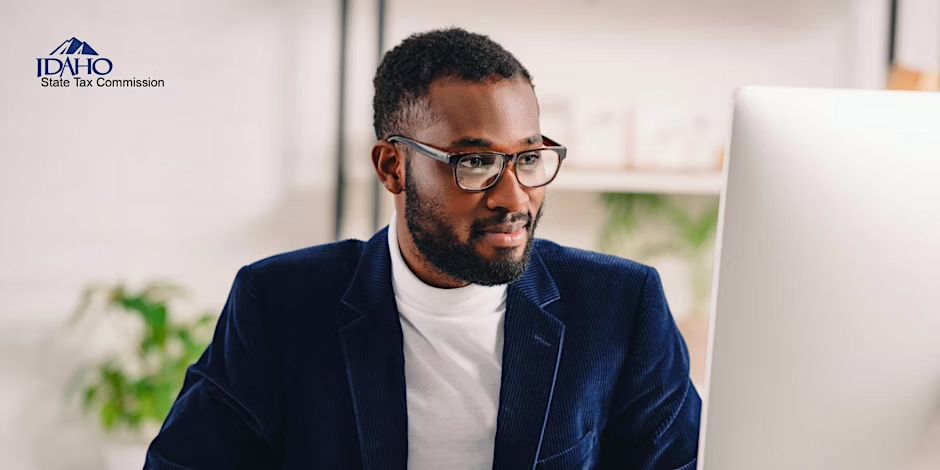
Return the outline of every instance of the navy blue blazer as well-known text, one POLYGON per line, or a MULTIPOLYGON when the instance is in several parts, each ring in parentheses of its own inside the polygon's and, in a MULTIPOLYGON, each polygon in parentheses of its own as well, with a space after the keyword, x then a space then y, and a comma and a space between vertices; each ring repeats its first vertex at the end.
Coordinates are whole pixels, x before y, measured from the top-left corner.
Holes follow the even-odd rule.
MULTIPOLYGON (((175 470, 234 469, 340 469, 405 470, 407 461, 407 419, 402 334, 392 287, 386 227, 368 241, 348 240, 281 254, 243 267, 238 273, 208 349, 188 371, 183 388, 147 454, 145 469, 175 470)), ((527 272, 508 287, 503 359, 493 468, 497 470, 540 469, 582 469, 694 470, 697 448, 701 401, 689 378, 688 351, 669 311, 657 272, 652 268, 617 257, 563 247, 545 240, 535 240, 527 272)))

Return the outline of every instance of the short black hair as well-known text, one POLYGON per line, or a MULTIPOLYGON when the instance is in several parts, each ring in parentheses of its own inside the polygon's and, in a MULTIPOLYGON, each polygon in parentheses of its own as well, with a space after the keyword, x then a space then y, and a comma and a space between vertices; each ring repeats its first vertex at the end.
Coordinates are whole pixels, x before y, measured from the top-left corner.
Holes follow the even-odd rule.
POLYGON ((460 28, 448 28, 413 34, 385 54, 377 70, 373 83, 375 92, 373 102, 374 120, 373 124, 377 139, 405 132, 410 121, 421 116, 413 114, 420 111, 414 108, 427 94, 431 85, 435 80, 446 77, 478 82, 496 79, 510 79, 522 77, 532 86, 532 76, 513 55, 487 36, 469 32, 460 28))

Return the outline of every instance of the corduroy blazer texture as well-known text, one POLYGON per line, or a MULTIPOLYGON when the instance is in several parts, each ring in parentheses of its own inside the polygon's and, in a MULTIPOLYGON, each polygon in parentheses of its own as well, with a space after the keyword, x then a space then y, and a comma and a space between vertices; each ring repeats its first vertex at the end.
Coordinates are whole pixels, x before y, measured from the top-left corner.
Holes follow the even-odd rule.
MULTIPOLYGON (((368 241, 348 240, 277 255, 243 267, 236 276, 209 347, 189 370, 181 391, 159 434, 149 446, 145 468, 154 470, 259 469, 333 469, 406 470, 408 456, 406 395, 402 334, 391 281, 387 227, 368 241)), ((689 354, 665 300, 660 278, 653 268, 612 256, 564 247, 545 240, 535 240, 527 272, 508 286, 503 358, 493 468, 497 470, 622 469, 649 470, 694 470, 697 449, 701 401, 689 378, 689 354)), ((441 413, 447 413, 448 403, 440 403, 441 413)))

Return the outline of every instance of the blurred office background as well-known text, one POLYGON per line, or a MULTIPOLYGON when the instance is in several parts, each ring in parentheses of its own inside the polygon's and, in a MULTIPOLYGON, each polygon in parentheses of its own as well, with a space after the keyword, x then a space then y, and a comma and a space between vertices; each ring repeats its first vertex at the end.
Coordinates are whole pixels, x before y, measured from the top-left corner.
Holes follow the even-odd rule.
POLYGON ((138 355, 143 315, 96 315, 74 326, 68 321, 86 284, 124 282, 129 288, 162 279, 184 286, 191 295, 170 304, 170 313, 184 321, 206 311, 218 314, 238 267, 272 254, 347 237, 367 238, 390 217, 390 196, 375 195, 369 151, 373 143, 371 82, 381 48, 388 49, 413 32, 454 25, 492 36, 531 70, 542 109, 543 132, 571 148, 559 179, 549 188, 546 215, 537 235, 568 245, 610 252, 652 264, 661 271, 672 310, 691 347, 694 382, 703 384, 715 228, 731 96, 743 84, 936 91, 940 85, 940 0, 518 0, 402 0, 370 1, 230 0, 138 2, 95 0, 81 2, 4 0, 0 6, 0 39, 7 46, 0 93, 0 454, 9 469, 102 469, 124 443, 145 440, 147 435, 103 432, 100 406, 83 415, 79 398, 66 393, 77 372, 112 355, 138 355), (164 79, 163 88, 54 88, 40 86, 35 61, 72 36, 84 41, 114 63, 113 78, 164 79))

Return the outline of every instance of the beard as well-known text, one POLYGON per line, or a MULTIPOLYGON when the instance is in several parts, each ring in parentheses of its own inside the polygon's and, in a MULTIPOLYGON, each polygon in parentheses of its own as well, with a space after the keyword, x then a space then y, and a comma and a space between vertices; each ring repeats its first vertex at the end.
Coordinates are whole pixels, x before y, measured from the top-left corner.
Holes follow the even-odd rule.
POLYGON ((535 229, 542 215, 541 204, 534 218, 530 212, 510 214, 507 210, 488 218, 473 221, 467 241, 461 241, 451 217, 444 210, 444 203, 436 199, 424 197, 417 188, 411 176, 410 159, 406 161, 405 184, 405 217, 407 228, 418 250, 435 270, 454 279, 469 283, 487 286, 507 284, 520 278, 529 264, 535 229), (492 259, 485 258, 476 250, 474 243, 485 235, 485 228, 504 223, 513 223, 526 221, 527 242, 520 257, 516 259, 514 255, 515 248, 496 248, 496 257, 492 259))

